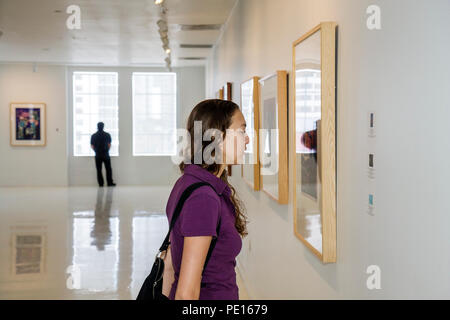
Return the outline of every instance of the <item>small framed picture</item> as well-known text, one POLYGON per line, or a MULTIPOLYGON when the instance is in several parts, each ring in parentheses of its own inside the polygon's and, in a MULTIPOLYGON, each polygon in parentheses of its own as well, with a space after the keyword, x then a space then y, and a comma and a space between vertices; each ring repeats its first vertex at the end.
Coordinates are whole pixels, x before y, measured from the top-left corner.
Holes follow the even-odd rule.
POLYGON ((370 138, 374 138, 376 137, 375 122, 375 114, 373 111, 369 111, 368 114, 369 125, 368 128, 368 137, 370 138))
POLYGON ((289 187, 288 180, 288 150, 287 145, 288 141, 287 130, 287 73, 284 69, 259 80, 259 113, 260 117, 259 140, 260 180, 260 188, 271 198, 281 204, 288 204, 289 187))
POLYGON ((244 153, 244 162, 241 166, 241 175, 243 179, 253 190, 258 191, 260 190, 260 175, 259 152, 259 145, 258 141, 259 131, 259 77, 255 76, 241 84, 241 110, 246 121, 246 130, 249 137, 249 142, 244 153))
POLYGON ((46 146, 46 103, 10 103, 10 142, 12 146, 46 146))
MULTIPOLYGON (((226 83, 222 88, 222 97, 221 99, 229 101, 232 101, 232 83, 230 82, 226 82, 226 83)), ((228 171, 228 175, 231 176, 232 176, 232 165, 228 165, 227 169, 228 171)))

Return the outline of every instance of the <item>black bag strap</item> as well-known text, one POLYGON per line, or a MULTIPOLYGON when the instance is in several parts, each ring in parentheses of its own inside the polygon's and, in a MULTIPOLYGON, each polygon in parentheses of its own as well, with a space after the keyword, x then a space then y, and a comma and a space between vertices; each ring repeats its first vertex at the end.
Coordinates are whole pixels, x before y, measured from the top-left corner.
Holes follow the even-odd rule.
MULTIPOLYGON (((170 224, 169 230, 164 241, 159 250, 160 253, 167 250, 170 243, 170 234, 181 212, 183 206, 188 197, 192 194, 193 191, 202 186, 208 185, 214 190, 215 190, 212 185, 206 182, 198 182, 191 185, 184 190, 175 208, 170 224)), ((213 250, 216 244, 217 238, 213 238, 211 242, 210 246, 205 262, 203 269, 204 271, 206 267, 213 250)), ((219 214, 219 220, 217 230, 217 236, 218 236, 220 228, 221 223, 221 219, 219 214)))

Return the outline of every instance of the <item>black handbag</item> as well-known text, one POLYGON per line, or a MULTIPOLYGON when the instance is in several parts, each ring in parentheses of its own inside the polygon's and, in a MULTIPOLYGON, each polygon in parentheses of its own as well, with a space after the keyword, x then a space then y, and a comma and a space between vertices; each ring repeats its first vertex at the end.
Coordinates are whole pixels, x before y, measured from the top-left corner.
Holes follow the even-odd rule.
MULTIPOLYGON (((155 258, 155 261, 150 273, 145 280, 140 290, 136 300, 169 300, 169 298, 162 293, 164 266, 164 259, 167 253, 167 250, 170 244, 170 240, 169 239, 171 230, 172 230, 184 204, 184 203, 194 190, 202 186, 207 185, 214 189, 208 182, 199 182, 191 185, 184 190, 176 206, 170 223, 170 227, 165 239, 158 252, 155 258), (163 251, 165 255, 162 255, 163 251)), ((217 240, 217 238, 213 238, 207 255, 203 269, 204 271, 206 267, 217 240)), ((217 230, 217 236, 219 232, 221 220, 219 219, 217 230)))

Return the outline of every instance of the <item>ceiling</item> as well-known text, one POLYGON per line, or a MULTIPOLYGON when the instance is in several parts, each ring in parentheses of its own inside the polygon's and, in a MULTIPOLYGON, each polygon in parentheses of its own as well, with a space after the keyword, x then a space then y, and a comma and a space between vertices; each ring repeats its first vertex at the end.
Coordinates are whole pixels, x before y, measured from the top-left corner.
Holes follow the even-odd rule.
MULTIPOLYGON (((73 65, 138 66, 166 66, 164 59, 168 56, 163 49, 156 22, 161 18, 161 8, 150 0, 0 0, 0 62, 30 62, 73 65), (66 23, 71 14, 66 13, 66 8, 73 4, 79 5, 81 12, 81 29, 68 30, 66 23)), ((221 25, 225 23, 237 0, 164 0, 164 6, 168 9, 166 14, 168 25, 172 67, 205 65, 205 60, 186 60, 181 58, 205 58, 209 55, 211 48, 180 48, 180 44, 214 45, 220 34, 220 29, 201 31, 182 31, 179 24, 196 25, 210 24, 221 25)))

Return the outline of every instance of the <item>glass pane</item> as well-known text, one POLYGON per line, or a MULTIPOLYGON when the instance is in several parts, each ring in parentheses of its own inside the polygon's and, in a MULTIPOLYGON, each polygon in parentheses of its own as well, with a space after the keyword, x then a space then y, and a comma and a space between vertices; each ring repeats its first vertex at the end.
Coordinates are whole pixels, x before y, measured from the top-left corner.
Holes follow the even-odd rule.
POLYGON ((254 105, 253 101, 254 85, 254 80, 252 79, 247 81, 241 85, 241 94, 242 112, 244 116, 246 123, 246 131, 249 138, 249 142, 244 153, 244 157, 243 174, 244 178, 250 185, 254 187, 254 166, 257 160, 256 150, 257 150, 255 143, 256 143, 256 136, 254 120, 254 105))
POLYGON ((175 155, 176 151, 176 73, 133 73, 133 155, 143 156, 146 155, 175 155))
POLYGON ((254 138, 253 134, 254 126, 254 115, 253 92, 253 79, 252 79, 242 84, 241 88, 242 110, 246 123, 246 130, 250 140, 244 153, 252 154, 254 147, 253 148, 254 138))
POLYGON ((320 43, 320 29, 295 47, 295 63, 296 67, 295 78, 295 90, 296 128, 295 132, 296 150, 296 165, 297 169, 296 176, 297 222, 296 231, 318 251, 322 252, 321 196, 320 157, 320 132, 321 110, 321 66, 320 43))
POLYGON ((278 133, 277 81, 277 77, 275 76, 260 82, 260 89, 261 93, 260 106, 261 123, 260 138, 260 157, 262 181, 262 186, 264 190, 273 196, 278 199, 279 195, 278 184, 278 162, 279 156, 278 133))

